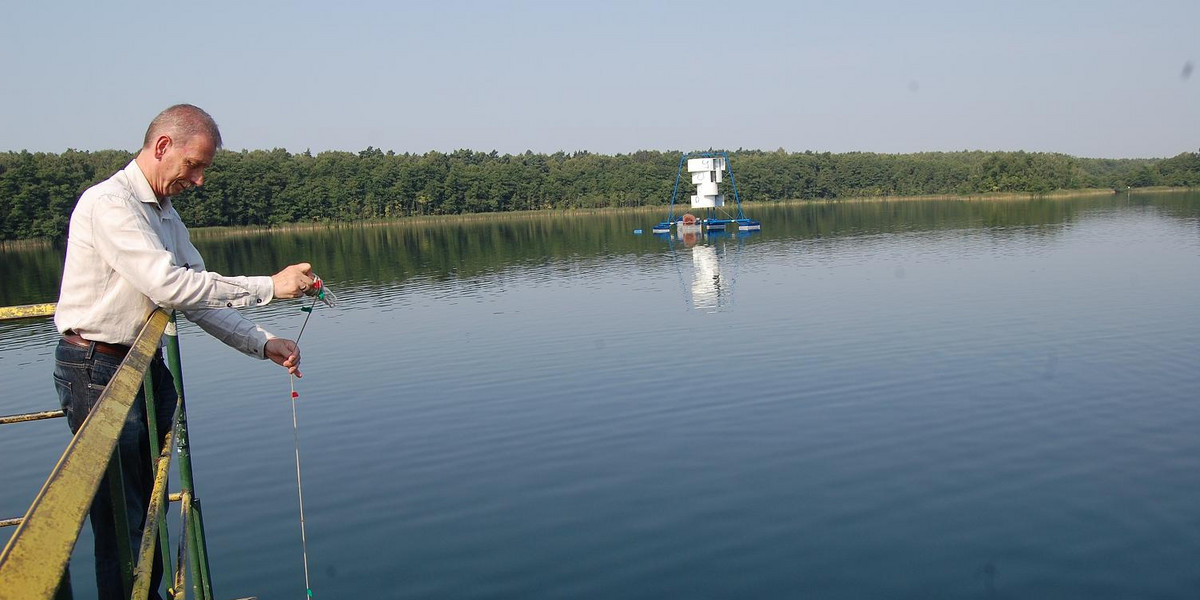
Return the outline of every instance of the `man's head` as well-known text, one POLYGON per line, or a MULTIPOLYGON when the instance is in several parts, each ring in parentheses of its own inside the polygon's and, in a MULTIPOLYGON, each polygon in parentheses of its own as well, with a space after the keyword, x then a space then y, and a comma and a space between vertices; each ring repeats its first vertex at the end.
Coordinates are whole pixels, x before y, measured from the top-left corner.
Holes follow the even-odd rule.
POLYGON ((155 117, 148 128, 137 161, 156 195, 160 199, 178 194, 193 186, 203 185, 204 170, 211 165, 216 149, 221 147, 221 136, 216 123, 210 115, 198 107, 188 104, 178 104, 168 108, 155 117))

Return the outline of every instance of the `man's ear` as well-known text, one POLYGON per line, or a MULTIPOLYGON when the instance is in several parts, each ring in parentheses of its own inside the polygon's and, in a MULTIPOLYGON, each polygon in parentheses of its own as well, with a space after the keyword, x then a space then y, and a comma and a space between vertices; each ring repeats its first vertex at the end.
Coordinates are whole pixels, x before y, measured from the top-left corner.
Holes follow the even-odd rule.
POLYGON ((169 146, 171 145, 172 141, 170 137, 166 135, 160 135, 155 142, 154 147, 154 154, 155 158, 161 160, 169 146))

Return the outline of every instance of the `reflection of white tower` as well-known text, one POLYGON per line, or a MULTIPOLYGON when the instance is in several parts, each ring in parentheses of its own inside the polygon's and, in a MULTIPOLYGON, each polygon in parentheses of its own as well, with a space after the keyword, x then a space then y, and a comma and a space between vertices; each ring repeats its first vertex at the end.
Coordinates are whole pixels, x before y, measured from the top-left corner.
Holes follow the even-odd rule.
POLYGON ((696 208, 714 208, 723 206, 724 196, 719 194, 718 185, 722 180, 722 173, 726 167, 726 159, 722 157, 714 157, 706 158, 687 159, 688 170, 692 177, 692 183, 696 185, 696 194, 691 196, 691 207, 696 208))
POLYGON ((721 307, 721 281, 720 266, 716 249, 707 245, 697 245, 692 248, 694 272, 692 283, 692 289, 693 309, 712 309, 721 307))

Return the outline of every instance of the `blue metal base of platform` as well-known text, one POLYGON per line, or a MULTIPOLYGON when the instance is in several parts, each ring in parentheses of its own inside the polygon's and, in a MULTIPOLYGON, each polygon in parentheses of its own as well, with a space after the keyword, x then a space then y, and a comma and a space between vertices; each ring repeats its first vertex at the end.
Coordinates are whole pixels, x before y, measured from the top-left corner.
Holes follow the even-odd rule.
POLYGON ((755 220, 743 218, 741 219, 699 219, 693 224, 689 224, 685 225, 681 220, 674 223, 667 221, 663 221, 657 224, 652 227, 652 232, 658 234, 669 233, 673 224, 675 227, 702 227, 708 230, 724 230, 729 225, 736 224, 740 230, 761 230, 761 223, 755 220))

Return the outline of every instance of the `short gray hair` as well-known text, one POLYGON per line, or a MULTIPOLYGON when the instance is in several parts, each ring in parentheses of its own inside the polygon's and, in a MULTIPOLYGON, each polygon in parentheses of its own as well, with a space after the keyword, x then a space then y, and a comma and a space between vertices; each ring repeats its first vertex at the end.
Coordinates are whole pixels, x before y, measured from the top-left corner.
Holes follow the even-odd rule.
POLYGON ((165 109, 154 118, 147 129, 143 143, 143 148, 150 147, 160 135, 168 135, 180 143, 185 143, 197 134, 205 134, 212 140, 216 148, 222 148, 222 141, 218 126, 213 118, 205 111, 191 104, 176 104, 165 109))

